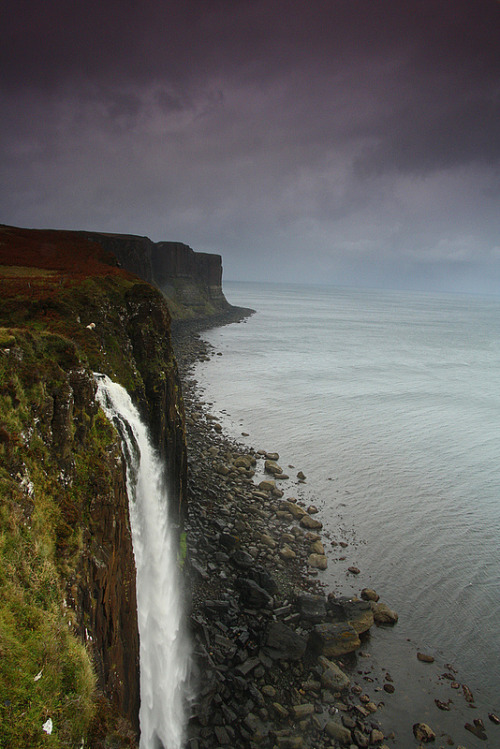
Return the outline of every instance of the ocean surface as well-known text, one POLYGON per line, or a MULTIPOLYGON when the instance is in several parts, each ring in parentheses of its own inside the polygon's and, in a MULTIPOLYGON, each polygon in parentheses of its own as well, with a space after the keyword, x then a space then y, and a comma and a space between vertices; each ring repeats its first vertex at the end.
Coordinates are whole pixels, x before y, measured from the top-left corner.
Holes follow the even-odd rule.
POLYGON ((203 335, 221 355, 197 366, 196 376, 213 413, 218 414, 225 429, 250 447, 280 452, 280 464, 291 479, 280 485, 286 492, 320 508, 329 563, 328 570, 320 575, 328 590, 351 596, 370 586, 400 615, 394 628, 373 628, 355 667, 370 696, 383 704, 375 717, 396 733, 396 747, 415 747, 411 724, 423 720, 438 733, 437 746, 445 746, 448 738, 467 747, 500 747, 500 727, 488 720, 488 713, 500 713, 500 298, 265 284, 226 283, 224 289, 229 302, 257 310, 246 322, 212 330, 203 335), (463 728, 477 717, 484 721, 489 739, 481 741, 463 728), (475 708, 470 707, 461 688, 455 690, 446 674, 473 691, 475 708), (416 660, 417 651, 433 654, 436 662, 428 664, 416 660), (393 680, 393 695, 381 689, 387 672, 393 680), (449 701, 450 711, 439 710, 434 700, 449 701), (297 470, 306 473, 306 484, 297 484, 297 470), (362 571, 356 577, 346 570, 352 564, 362 571), (348 543, 347 548, 331 545, 331 541, 348 543))

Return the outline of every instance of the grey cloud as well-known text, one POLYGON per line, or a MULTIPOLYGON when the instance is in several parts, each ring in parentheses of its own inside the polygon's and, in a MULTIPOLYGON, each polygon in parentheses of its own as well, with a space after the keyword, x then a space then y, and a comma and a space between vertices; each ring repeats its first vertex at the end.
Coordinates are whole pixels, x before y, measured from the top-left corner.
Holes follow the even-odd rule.
POLYGON ((446 283, 445 267, 463 284, 467 266, 477 286, 482 274, 493 279, 500 258, 490 256, 500 234, 498 192, 500 57, 497 50, 500 4, 493 0, 415 0, 406 4, 395 0, 311 0, 226 0, 170 2, 114 0, 104 3, 20 0, 7 8, 0 54, 2 219, 6 223, 130 232, 185 241, 200 249, 223 252, 226 271, 233 276, 295 278, 367 283, 446 283))

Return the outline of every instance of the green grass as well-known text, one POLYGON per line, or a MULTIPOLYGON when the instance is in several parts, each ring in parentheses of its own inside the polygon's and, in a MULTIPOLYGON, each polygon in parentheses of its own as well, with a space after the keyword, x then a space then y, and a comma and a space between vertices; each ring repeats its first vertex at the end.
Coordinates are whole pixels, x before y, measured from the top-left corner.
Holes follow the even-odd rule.
POLYGON ((64 606, 66 577, 61 572, 74 564, 81 541, 81 530, 64 522, 64 502, 65 490, 58 479, 59 469, 51 454, 47 423, 42 414, 48 388, 56 387, 64 374, 56 358, 63 360, 68 353, 61 341, 48 337, 43 341, 17 331, 15 335, 17 344, 16 355, 0 355, 0 741, 0 748, 21 747, 80 747, 95 713, 95 679, 89 655, 74 630, 76 616, 64 606), (66 526, 70 531, 65 548, 61 549, 61 529, 66 526), (53 732, 49 736, 42 728, 48 717, 53 720, 53 732))

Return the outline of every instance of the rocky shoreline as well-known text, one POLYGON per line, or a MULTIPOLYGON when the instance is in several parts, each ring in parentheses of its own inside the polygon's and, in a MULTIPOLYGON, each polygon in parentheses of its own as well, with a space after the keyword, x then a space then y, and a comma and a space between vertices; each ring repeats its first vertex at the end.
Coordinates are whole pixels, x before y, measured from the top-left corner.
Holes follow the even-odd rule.
MULTIPOLYGON (((214 747, 254 747, 288 749, 329 749, 335 747, 385 747, 396 737, 383 734, 376 716, 393 687, 389 673, 374 679, 362 644, 372 625, 391 626, 398 616, 379 601, 376 592, 364 589, 356 599, 339 598, 325 590, 317 573, 327 565, 318 510, 292 495, 306 479, 301 470, 288 477, 279 465, 279 454, 249 448, 228 437, 201 397, 193 373, 194 364, 216 353, 198 335, 199 326, 177 324, 172 331, 184 394, 189 467, 187 533, 187 567, 191 584, 190 620, 194 652, 196 699, 188 729, 188 749, 210 749, 214 747)), ((243 310, 216 324, 243 319, 250 311, 243 310)))

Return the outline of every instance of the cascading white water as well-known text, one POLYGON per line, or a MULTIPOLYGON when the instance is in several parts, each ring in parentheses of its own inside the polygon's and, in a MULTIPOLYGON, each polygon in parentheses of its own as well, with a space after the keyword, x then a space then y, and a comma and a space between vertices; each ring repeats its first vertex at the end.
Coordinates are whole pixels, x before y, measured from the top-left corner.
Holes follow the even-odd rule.
POLYGON ((127 464, 127 486, 133 545, 137 574, 137 600, 140 647, 140 749, 181 749, 184 737, 187 683, 189 672, 189 649, 183 627, 181 584, 179 579, 175 541, 169 525, 168 500, 163 467, 149 440, 147 429, 125 389, 104 375, 96 374, 98 400, 104 412, 119 431, 127 464))

